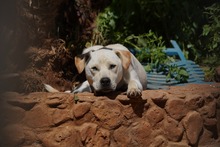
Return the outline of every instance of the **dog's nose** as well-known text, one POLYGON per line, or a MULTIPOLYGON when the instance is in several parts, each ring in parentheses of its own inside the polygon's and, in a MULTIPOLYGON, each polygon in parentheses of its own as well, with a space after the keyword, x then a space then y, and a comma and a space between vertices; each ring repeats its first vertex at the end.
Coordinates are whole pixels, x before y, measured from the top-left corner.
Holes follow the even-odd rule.
POLYGON ((103 87, 108 87, 110 84, 111 80, 109 78, 105 77, 101 79, 100 82, 103 87))

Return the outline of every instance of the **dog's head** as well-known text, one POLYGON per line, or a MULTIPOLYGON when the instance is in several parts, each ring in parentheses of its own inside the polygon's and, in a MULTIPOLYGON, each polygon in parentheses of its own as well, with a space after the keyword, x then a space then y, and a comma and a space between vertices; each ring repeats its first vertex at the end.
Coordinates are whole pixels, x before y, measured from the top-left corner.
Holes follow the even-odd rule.
POLYGON ((95 92, 107 92, 114 91, 117 87, 117 86, 122 79, 123 77, 123 72, 129 68, 131 61, 131 54, 129 51, 119 50, 115 50, 103 48, 98 50, 91 51, 80 56, 75 57, 75 64, 79 73, 82 73, 85 68, 86 77, 89 83, 93 88, 95 92))

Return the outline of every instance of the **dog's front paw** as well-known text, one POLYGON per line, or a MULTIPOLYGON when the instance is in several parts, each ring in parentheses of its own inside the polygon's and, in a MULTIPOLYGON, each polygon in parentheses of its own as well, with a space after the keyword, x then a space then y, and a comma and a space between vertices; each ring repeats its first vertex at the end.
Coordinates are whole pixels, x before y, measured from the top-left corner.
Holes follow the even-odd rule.
POLYGON ((138 98, 142 96, 142 91, 138 89, 134 88, 132 88, 128 90, 127 93, 127 97, 130 98, 138 98))

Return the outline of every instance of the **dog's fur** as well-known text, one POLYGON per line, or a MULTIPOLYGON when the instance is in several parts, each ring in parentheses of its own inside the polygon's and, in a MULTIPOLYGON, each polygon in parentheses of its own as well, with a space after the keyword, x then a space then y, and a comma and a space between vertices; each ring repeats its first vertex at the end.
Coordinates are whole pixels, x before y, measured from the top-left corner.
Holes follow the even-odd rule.
MULTIPOLYGON (((113 45, 103 46, 98 45, 87 48, 83 51, 82 55, 75 57, 75 64, 77 69, 80 74, 85 70, 86 78, 87 80, 78 87, 73 90, 73 93, 86 92, 84 91, 90 92, 94 92, 95 94, 100 93, 105 93, 117 90, 123 88, 127 88, 127 97, 132 98, 140 97, 143 89, 146 89, 147 84, 146 73, 143 67, 133 54, 131 54, 127 48, 120 44, 111 44, 113 45)), ((45 84, 45 88, 50 92, 59 92, 49 85, 45 84)))

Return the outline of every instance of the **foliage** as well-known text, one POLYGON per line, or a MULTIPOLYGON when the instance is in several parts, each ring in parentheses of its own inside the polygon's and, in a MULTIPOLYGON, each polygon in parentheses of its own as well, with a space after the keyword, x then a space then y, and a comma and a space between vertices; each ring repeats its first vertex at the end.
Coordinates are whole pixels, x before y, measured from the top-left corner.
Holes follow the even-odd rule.
POLYGON ((212 58, 213 62, 209 65, 213 65, 214 61, 216 64, 218 61, 220 56, 219 51, 220 53, 220 4, 213 4, 212 6, 208 7, 205 8, 205 14, 207 15, 209 22, 203 26, 203 30, 202 35, 205 39, 204 48, 204 52, 207 60, 208 59, 209 61, 210 57, 218 56, 216 58, 212 58))
MULTIPOLYGON (((178 1, 172 0, 168 1, 158 0, 149 1, 143 0, 122 0, 118 1, 116 0, 112 0, 111 4, 101 15, 107 15, 104 20, 98 17, 98 21, 95 22, 98 28, 94 33, 99 35, 102 40, 98 42, 101 44, 114 43, 116 42, 125 43, 124 41, 127 36, 139 36, 150 30, 151 30, 157 34, 160 34, 164 39, 164 45, 168 45, 170 40, 170 39, 177 40, 180 46, 183 50, 184 55, 188 59, 193 60, 200 64, 204 64, 204 61, 210 59, 215 53, 219 54, 219 23, 219 19, 220 13, 219 4, 218 0, 200 0, 192 1, 186 0, 178 1), (109 25, 111 21, 115 25, 109 25), (101 26, 105 23, 104 27, 101 26)), ((142 57, 138 58, 145 58, 146 54, 143 53, 142 57)))
POLYGON ((219 55, 220 49, 220 3, 216 3, 206 8, 204 13, 207 18, 208 22, 207 23, 203 25, 203 31, 201 37, 203 47, 201 49, 202 58, 201 59, 203 65, 205 69, 205 73, 206 81, 214 81, 215 68, 220 65, 220 53, 219 55))
POLYGON ((170 62, 176 60, 172 57, 167 56, 165 52, 164 51, 165 47, 163 39, 160 35, 158 38, 156 34, 150 30, 149 32, 138 36, 133 35, 129 36, 125 39, 125 43, 126 43, 135 48, 135 54, 138 60, 144 64, 146 64, 144 69, 148 72, 152 72, 153 71, 162 73, 166 75, 167 82, 171 80, 170 79, 174 78, 176 80, 180 82, 187 82, 187 80, 189 76, 185 68, 170 64, 170 62))
POLYGON ((111 12, 108 7, 103 13, 99 13, 99 14, 96 20, 96 28, 94 30, 92 39, 90 43, 89 42, 90 47, 91 45, 102 44, 106 44, 108 43, 110 38, 114 39, 115 37, 114 38, 115 33, 116 21, 118 17, 112 12, 111 12))

